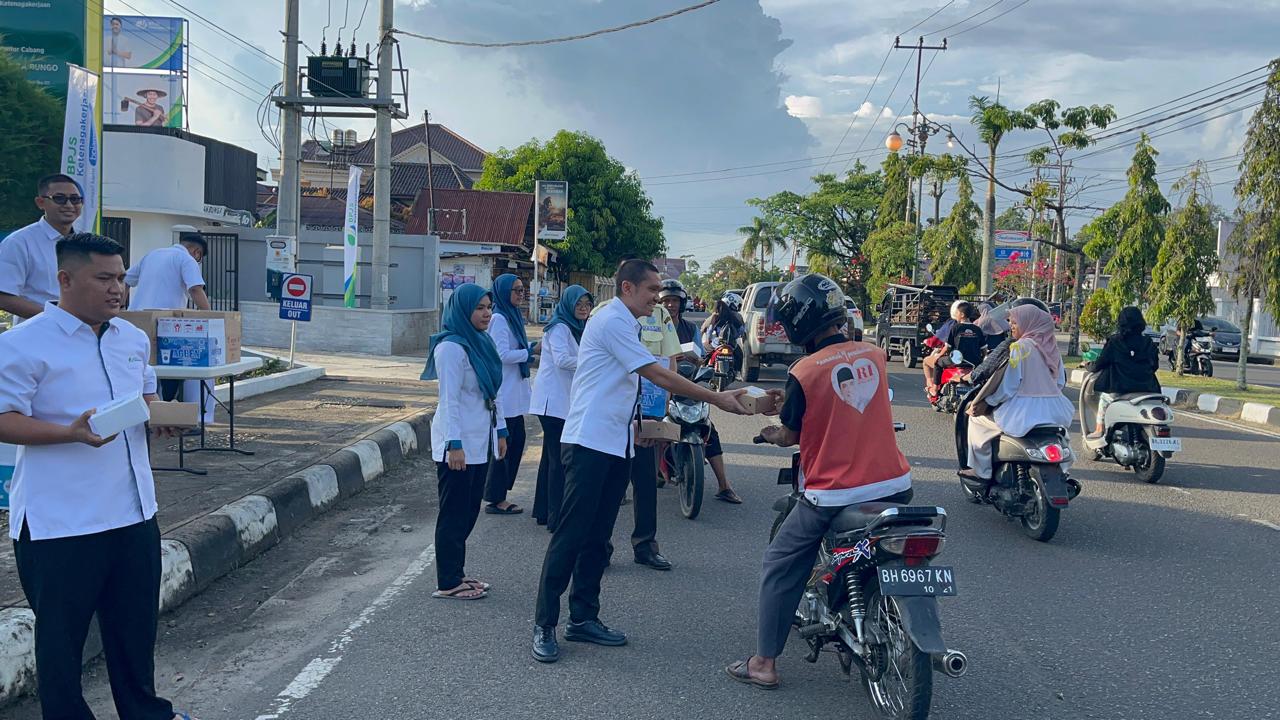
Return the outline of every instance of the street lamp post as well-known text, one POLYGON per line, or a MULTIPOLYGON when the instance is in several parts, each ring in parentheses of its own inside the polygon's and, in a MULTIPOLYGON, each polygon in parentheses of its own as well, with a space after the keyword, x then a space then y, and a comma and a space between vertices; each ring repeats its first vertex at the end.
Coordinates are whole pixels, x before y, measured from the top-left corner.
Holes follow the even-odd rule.
MULTIPOLYGON (((891 152, 898 153, 904 145, 914 150, 913 154, 923 157, 929 136, 947 132, 947 145, 950 150, 955 144, 954 134, 949 127, 929 120, 923 113, 914 112, 912 125, 901 122, 897 123, 885 141, 886 148, 891 152), (909 136, 905 141, 898 128, 904 128, 909 136)), ((908 200, 905 221, 910 222, 912 202, 915 198, 916 214, 915 224, 916 230, 914 260, 912 271, 912 282, 918 282, 920 260, 921 210, 923 203, 924 182, 923 173, 918 180, 918 188, 912 188, 912 180, 908 173, 908 200)))

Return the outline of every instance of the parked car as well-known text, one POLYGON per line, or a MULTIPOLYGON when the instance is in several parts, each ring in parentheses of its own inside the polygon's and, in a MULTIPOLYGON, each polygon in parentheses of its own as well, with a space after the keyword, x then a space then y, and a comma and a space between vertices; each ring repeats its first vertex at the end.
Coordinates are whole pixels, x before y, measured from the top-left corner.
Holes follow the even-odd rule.
MULTIPOLYGON (((1205 331, 1212 337, 1212 357, 1235 359, 1239 357, 1242 338, 1242 332, 1240 328, 1224 318, 1217 316, 1204 316, 1197 319, 1205 331)), ((1169 321, 1161 328, 1160 351, 1167 356, 1176 351, 1176 343, 1180 337, 1175 322, 1169 321)))
POLYGON ((789 365, 805 355, 804 348, 790 343, 780 322, 776 320, 774 312, 778 291, 787 283, 779 282, 761 282, 750 285, 743 291, 744 303, 742 313, 745 326, 745 336, 739 341, 742 352, 744 379, 748 382, 758 382, 761 366, 777 364, 789 365))
POLYGON ((848 318, 848 322, 846 326, 846 334, 851 340, 858 341, 863 341, 865 327, 863 315, 861 310, 857 306, 852 299, 845 297, 846 314, 848 318))

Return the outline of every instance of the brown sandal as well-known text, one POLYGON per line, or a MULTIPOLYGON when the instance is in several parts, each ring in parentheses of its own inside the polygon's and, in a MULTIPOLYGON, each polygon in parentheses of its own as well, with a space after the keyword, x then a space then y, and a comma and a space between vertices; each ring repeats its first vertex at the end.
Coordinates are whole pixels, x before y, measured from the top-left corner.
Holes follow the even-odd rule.
POLYGON ((478 600, 486 597, 487 593, 483 590, 463 582, 460 586, 448 591, 438 590, 432 593, 432 597, 438 599, 450 599, 466 601, 478 600))
POLYGON ((750 674, 749 663, 749 659, 736 662, 726 667, 725 671, 728 676, 737 681, 767 690, 773 690, 778 688, 780 683, 776 679, 771 682, 762 680, 750 674))

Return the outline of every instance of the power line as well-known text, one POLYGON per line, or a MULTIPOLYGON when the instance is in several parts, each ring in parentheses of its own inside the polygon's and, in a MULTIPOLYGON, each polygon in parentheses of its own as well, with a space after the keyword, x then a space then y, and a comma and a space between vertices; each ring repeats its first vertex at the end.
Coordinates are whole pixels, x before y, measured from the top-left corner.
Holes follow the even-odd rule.
POLYGON ((948 2, 925 18, 909 28, 899 33, 899 35, 904 35, 916 29, 936 16, 950 6, 954 4, 955 0, 949 0, 948 2))
POLYGON ((979 11, 941 29, 924 33, 927 35, 935 35, 943 33, 948 30, 961 25, 968 21, 981 15, 1004 2, 1006 0, 995 0, 997 1, 979 11))
POLYGON ((494 48, 519 47, 556 44, 586 39, 623 31, 660 22, 687 13, 702 9, 720 2, 720 0, 705 0, 700 3, 644 20, 629 23, 622 25, 570 36, 538 40, 498 42, 476 42, 453 40, 420 34, 400 29, 392 29, 392 33, 447 45, 482 48, 494 48))
POLYGON ((949 38, 953 38, 963 34, 982 27, 1014 11, 1027 4, 1031 0, 1024 0, 1017 5, 1008 9, 1001 13, 978 24, 952 34, 949 38))
MULTIPOLYGON (((868 87, 867 92, 852 115, 849 123, 832 153, 828 158, 827 163, 838 153, 850 131, 853 127, 864 104, 866 104, 892 52, 892 46, 886 53, 878 70, 874 79, 868 87)), ((826 171, 827 165, 824 164, 822 172, 826 171)))
MULTIPOLYGON (((885 102, 881 107, 886 108, 891 100, 900 82, 911 62, 909 55, 898 77, 886 97, 885 102)), ((878 124, 884 109, 877 111, 877 112, 871 124, 861 140, 855 153, 859 152, 878 124)), ((847 172, 851 162, 845 164, 845 171, 847 172)))

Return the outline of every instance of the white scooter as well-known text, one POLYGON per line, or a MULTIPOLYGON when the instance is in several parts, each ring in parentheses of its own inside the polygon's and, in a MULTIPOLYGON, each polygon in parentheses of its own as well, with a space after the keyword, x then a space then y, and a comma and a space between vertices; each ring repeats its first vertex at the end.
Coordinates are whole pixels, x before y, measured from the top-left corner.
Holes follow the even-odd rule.
POLYGON ((1089 434, 1096 425, 1099 395, 1093 388, 1098 374, 1090 373, 1081 387, 1079 406, 1079 420, 1085 432, 1083 443, 1095 461, 1110 457, 1123 467, 1133 469, 1140 480, 1149 483, 1157 483, 1164 472, 1165 460, 1181 449, 1181 439, 1173 437, 1170 429, 1174 415, 1166 397, 1159 393, 1138 393, 1121 395, 1108 406, 1104 420, 1104 433, 1100 436, 1094 437, 1089 434))

